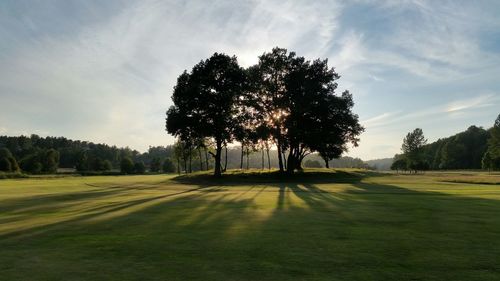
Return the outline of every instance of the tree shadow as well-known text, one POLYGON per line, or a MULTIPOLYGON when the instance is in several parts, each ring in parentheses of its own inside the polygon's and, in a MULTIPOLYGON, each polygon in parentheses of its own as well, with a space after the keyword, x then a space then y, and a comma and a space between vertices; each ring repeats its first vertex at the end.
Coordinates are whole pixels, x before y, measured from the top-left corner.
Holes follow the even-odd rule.
MULTIPOLYGON (((283 280, 287 279, 314 280, 439 280, 447 278, 458 280, 491 280, 500 276, 499 260, 500 252, 500 200, 459 196, 436 192, 413 190, 394 185, 367 183, 360 180, 351 181, 344 189, 331 189, 320 180, 296 182, 275 182, 246 186, 242 183, 233 190, 226 185, 211 185, 204 182, 187 186, 184 192, 168 194, 151 193, 139 198, 117 201, 88 210, 87 214, 73 219, 8 235, 0 235, 0 246, 12 256, 24 251, 34 252, 42 262, 30 259, 32 268, 44 273, 48 279, 76 274, 82 279, 102 279, 108 276, 118 279, 222 280, 283 280), (48 264, 63 262, 67 266, 56 272, 46 271, 48 264)), ((23 277, 19 262, 8 262, 5 271, 10 277, 23 277)), ((46 204, 46 201, 32 201, 31 204, 46 204)), ((94 200, 96 195, 83 199, 94 200)), ((111 197, 119 194, 106 194, 111 197)))

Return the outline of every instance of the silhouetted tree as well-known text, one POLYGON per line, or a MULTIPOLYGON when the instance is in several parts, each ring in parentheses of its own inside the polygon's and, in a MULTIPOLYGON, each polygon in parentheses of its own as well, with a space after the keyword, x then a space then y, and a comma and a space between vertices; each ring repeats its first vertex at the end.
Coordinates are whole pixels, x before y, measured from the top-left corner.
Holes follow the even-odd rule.
POLYGON ((232 119, 238 112, 238 99, 244 91, 246 77, 243 70, 238 64, 236 58, 216 53, 211 57, 195 65, 189 74, 186 70, 178 79, 172 98, 174 105, 168 110, 167 115, 166 129, 171 134, 185 140, 197 138, 213 138, 215 143, 215 163, 214 176, 221 176, 222 169, 221 164, 221 152, 224 144, 232 141, 236 128, 240 125, 232 119))

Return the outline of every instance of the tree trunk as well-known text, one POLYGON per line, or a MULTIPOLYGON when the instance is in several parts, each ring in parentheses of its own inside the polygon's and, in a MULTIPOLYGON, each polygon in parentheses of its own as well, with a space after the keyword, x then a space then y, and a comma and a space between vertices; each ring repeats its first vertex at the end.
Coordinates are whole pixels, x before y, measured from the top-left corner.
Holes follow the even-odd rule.
POLYGON ((207 151, 206 147, 204 147, 205 154, 206 168, 207 172, 209 169, 209 164, 208 153, 208 149, 207 151))
POLYGON ((282 153, 282 154, 284 162, 284 168, 286 171, 287 167, 288 162, 287 164, 286 154, 284 150, 282 153))
POLYGON ((187 173, 188 172, 187 165, 187 158, 184 154, 183 160, 184 164, 184 172, 187 173))
POLYGON ((244 146, 242 142, 241 149, 241 156, 240 163, 240 167, 241 171, 243 169, 243 165, 244 151, 244 146))
POLYGON ((227 144, 225 144, 225 162, 223 171, 225 172, 227 171, 228 157, 228 153, 227 144))
POLYGON ((181 174, 180 167, 180 160, 178 156, 177 159, 177 169, 179 176, 181 174))
POLYGON ((269 147, 267 145, 266 150, 268 162, 268 169, 271 170, 271 166, 270 155, 269 147))
POLYGON ((324 159, 325 163, 325 166, 328 170, 329 168, 329 160, 328 159, 324 159))
POLYGON ((192 150, 190 147, 189 152, 189 173, 192 173, 192 150))
POLYGON ((202 157, 201 148, 198 148, 199 155, 200 167, 200 171, 203 171, 203 162, 202 157))
POLYGON ((279 166, 279 171, 282 172, 284 171, 283 164, 281 149, 281 144, 279 138, 277 141, 278 158, 279 162, 278 160, 279 166))
POLYGON ((262 162, 261 169, 264 170, 264 165, 265 167, 264 160, 264 150, 265 149, 261 148, 261 154, 262 162))
POLYGON ((221 165, 221 161, 222 143, 218 141, 217 140, 216 149, 215 159, 214 176, 216 177, 220 177, 222 176, 221 165))
POLYGON ((246 163, 247 161, 246 165, 246 168, 248 171, 249 167, 249 149, 247 146, 246 153, 246 161, 247 159, 246 163))
POLYGON ((295 157, 293 151, 294 150, 290 150, 288 157, 288 161, 287 172, 289 174, 293 174, 295 169, 294 170, 295 162, 295 157))

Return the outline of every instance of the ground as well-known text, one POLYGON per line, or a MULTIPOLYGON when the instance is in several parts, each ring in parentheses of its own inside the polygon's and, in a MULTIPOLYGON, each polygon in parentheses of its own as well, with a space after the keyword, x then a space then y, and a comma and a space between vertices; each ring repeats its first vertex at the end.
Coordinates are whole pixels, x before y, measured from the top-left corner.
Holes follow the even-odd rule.
POLYGON ((241 174, 234 172, 219 181, 204 175, 177 177, 173 175, 32 178, 0 181, 0 280, 447 280, 500 280, 500 175, 484 173, 429 173, 417 175, 381 174, 355 170, 327 172, 316 170, 287 179, 273 174, 241 174))

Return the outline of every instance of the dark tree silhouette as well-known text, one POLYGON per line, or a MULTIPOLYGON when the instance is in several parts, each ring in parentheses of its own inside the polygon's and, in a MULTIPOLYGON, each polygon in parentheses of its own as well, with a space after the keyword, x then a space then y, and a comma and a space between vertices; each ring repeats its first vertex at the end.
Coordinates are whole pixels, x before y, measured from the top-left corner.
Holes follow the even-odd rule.
POLYGON ((189 74, 186 70, 178 79, 172 97, 174 104, 167 112, 166 128, 168 132, 184 141, 190 141, 200 138, 214 138, 216 150, 213 154, 215 161, 214 176, 221 176, 222 171, 221 164, 221 153, 223 145, 233 140, 235 132, 240 124, 233 119, 238 113, 238 99, 244 92, 246 77, 244 71, 238 64, 236 58, 216 53, 211 57, 195 65, 189 74))

